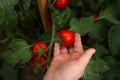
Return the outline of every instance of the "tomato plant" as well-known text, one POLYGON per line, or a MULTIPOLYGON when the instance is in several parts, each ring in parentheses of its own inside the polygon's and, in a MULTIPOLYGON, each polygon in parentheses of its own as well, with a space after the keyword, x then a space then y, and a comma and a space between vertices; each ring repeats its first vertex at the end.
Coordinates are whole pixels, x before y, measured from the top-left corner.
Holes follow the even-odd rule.
POLYGON ((75 39, 75 35, 74 32, 73 32, 69 30, 61 30, 60 32, 60 36, 63 40, 63 45, 65 46, 69 46, 73 44, 75 39))
POLYGON ((69 0, 55 0, 54 5, 55 7, 59 9, 63 9, 67 7, 69 4, 69 0))
MULTIPOLYGON (((120 31, 120 0, 36 0, 0 0, 0 80, 4 79, 7 80, 15 80, 12 78, 16 78, 15 75, 21 76, 20 72, 25 72, 21 74, 25 76, 28 73, 29 73, 33 74, 32 69, 38 70, 38 74, 44 74, 47 70, 52 59, 53 55, 53 48, 54 42, 60 38, 61 38, 63 45, 68 47, 72 45, 74 42, 74 34, 76 33, 80 33, 83 46, 84 50, 85 49, 92 47, 96 48, 96 53, 93 57, 88 65, 86 70, 81 80, 120 80, 120 57, 119 59, 120 53, 120 35, 119 37, 120 31), (43 16, 39 10, 44 7, 40 7, 41 5, 43 6, 47 6, 45 16, 43 16), (44 26, 43 17, 45 17, 45 21, 47 19, 46 25, 48 21, 52 22, 50 26, 52 27, 44 26), (46 5, 39 4, 38 1, 43 1, 47 2, 48 6, 46 5), (47 13, 50 18, 51 19, 46 18, 47 13), (48 27, 51 31, 46 32, 48 27), (26 72, 26 69, 30 71, 32 72, 26 72), (7 72, 11 72, 7 74, 3 74, 7 72), (14 72, 15 73, 14 75, 10 74, 14 72)), ((33 80, 35 79, 37 80, 37 78, 29 78, 33 80)), ((28 76, 31 77, 35 75, 33 75, 28 76)), ((24 80, 24 79, 19 78, 19 79, 24 80)))

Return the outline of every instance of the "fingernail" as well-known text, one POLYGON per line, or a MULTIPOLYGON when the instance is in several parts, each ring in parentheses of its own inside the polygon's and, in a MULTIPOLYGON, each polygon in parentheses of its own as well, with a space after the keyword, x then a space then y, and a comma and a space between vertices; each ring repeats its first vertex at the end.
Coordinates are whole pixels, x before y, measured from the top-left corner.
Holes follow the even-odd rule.
POLYGON ((93 54, 96 52, 96 49, 92 48, 93 54))

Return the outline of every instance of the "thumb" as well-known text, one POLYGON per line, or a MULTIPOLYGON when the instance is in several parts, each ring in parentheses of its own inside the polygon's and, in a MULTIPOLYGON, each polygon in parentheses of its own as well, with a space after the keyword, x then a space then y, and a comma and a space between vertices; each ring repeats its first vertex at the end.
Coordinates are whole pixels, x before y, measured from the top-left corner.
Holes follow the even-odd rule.
POLYGON ((85 52, 78 60, 81 67, 85 68, 89 62, 92 56, 95 52, 95 49, 93 48, 89 48, 91 49, 87 49, 85 52))
POLYGON ((91 58, 93 54, 94 54, 96 50, 93 48, 89 48, 91 49, 87 49, 84 54, 86 57, 91 58))

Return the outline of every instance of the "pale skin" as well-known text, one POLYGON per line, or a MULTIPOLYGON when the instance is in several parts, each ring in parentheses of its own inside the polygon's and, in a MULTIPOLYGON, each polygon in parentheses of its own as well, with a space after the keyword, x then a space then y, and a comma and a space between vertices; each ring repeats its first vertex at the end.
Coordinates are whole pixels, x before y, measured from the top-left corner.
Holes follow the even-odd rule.
POLYGON ((79 34, 77 32, 75 35, 75 39, 74 46, 69 48, 68 50, 68 48, 63 46, 64 47, 60 48, 60 44, 56 42, 54 46, 54 56, 50 66, 47 71, 44 77, 44 80, 77 80, 82 77, 83 74, 85 69, 86 69, 86 67, 90 60, 92 56, 95 53, 95 49, 93 48, 88 49, 84 51, 81 41, 81 38, 79 34))

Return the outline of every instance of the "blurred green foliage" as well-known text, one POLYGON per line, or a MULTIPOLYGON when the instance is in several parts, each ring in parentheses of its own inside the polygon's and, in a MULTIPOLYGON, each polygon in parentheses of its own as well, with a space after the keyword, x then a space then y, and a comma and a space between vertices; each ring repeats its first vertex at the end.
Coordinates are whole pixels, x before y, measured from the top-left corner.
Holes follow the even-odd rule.
MULTIPOLYGON (((56 9, 53 5, 53 1, 55 0, 48 0, 48 5, 51 18, 55 25, 56 31, 56 33, 63 29, 69 29, 81 34, 80 35, 82 36, 83 45, 88 47, 92 47, 96 48, 96 53, 88 65, 86 70, 85 73, 81 79, 82 80, 97 80, 95 79, 102 80, 120 80, 120 62, 119 64, 120 58, 119 60, 120 52, 120 35, 119 37, 120 31, 120 0, 70 0, 70 3, 68 7, 64 9, 56 9), (94 19, 93 15, 97 15, 99 17, 96 19, 94 19)), ((31 57, 31 51, 29 46, 34 43, 38 41, 43 41, 49 44, 51 41, 51 33, 44 33, 44 31, 39 14, 38 6, 37 5, 36 0, 0 0, 0 53, 4 54, 4 58, 0 56, 1 60, 8 62, 8 63, 14 67, 15 67, 15 65, 19 63, 23 65, 28 62, 28 64, 31 57), (10 56, 14 57, 15 60, 11 61, 14 58, 10 59, 10 56), (21 53, 21 52, 21 51, 26 53, 27 54, 21 53)), ((1 74, 0 79, 1 80, 3 76, 1 74)), ((18 65, 16 66, 21 66, 22 65, 18 65)))

